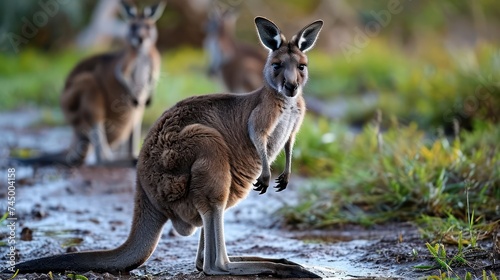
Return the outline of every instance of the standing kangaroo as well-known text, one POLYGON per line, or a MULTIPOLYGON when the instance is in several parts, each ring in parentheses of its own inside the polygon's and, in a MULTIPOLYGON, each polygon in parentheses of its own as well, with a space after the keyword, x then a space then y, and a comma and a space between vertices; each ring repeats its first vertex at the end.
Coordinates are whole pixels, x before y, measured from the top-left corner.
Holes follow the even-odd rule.
POLYGON ((263 85, 263 80, 262 73, 266 60, 265 55, 250 45, 242 44, 235 41, 233 33, 235 25, 236 17, 235 11, 229 10, 222 12, 214 9, 209 15, 206 30, 206 36, 204 42, 204 47, 210 58, 209 69, 209 75, 216 75, 221 79, 229 92, 238 93, 250 92, 259 88, 263 85))
POLYGON ((58 164, 73 166, 82 164, 88 152, 90 144, 94 146, 97 164, 101 164, 110 161, 112 157, 110 148, 128 141, 127 153, 131 163, 137 156, 141 130, 141 123, 145 107, 149 105, 159 76, 160 68, 160 56, 155 44, 158 36, 155 22, 161 15, 165 5, 161 3, 145 8, 142 13, 138 13, 137 8, 122 2, 123 13, 129 22, 129 26, 126 49, 116 52, 103 54, 88 58, 81 62, 71 71, 66 80, 60 102, 61 107, 66 120, 73 128, 74 135, 72 143, 68 150, 57 154, 43 155, 37 158, 25 159, 18 159, 21 163, 45 165, 58 164))
POLYGON ((160 117, 149 132, 139 156, 134 216, 128 239, 118 248, 111 250, 74 253, 42 258, 20 263, 15 266, 21 273, 71 270, 76 271, 122 272, 132 270, 146 261, 156 248, 164 225, 169 219, 178 233, 188 236, 194 233, 197 227, 202 227, 195 267, 208 275, 273 275, 281 277, 319 277, 301 266, 283 259, 267 259, 255 257, 227 257, 224 235, 224 211, 246 196, 257 178, 256 189, 262 193, 266 191, 270 180, 270 162, 274 160, 280 150, 284 148, 286 157, 286 167, 278 179, 278 190, 283 190, 287 185, 291 170, 291 152, 295 137, 305 113, 305 107, 302 91, 308 77, 306 52, 312 48, 323 25, 323 21, 316 21, 305 27, 288 42, 277 26, 266 18, 256 17, 255 22, 261 43, 270 50, 264 71, 265 83, 260 89, 246 94, 218 94, 193 97, 179 102, 160 117))

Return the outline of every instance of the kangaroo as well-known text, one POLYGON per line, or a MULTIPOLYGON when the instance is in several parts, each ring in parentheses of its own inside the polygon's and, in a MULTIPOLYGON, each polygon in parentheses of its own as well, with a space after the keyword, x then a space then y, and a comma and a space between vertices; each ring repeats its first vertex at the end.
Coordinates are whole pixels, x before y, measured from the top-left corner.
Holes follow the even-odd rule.
POLYGON ((115 52, 98 55, 89 58, 82 61, 71 71, 66 80, 60 100, 60 105, 66 121, 72 126, 74 136, 70 148, 66 151, 57 154, 43 155, 37 158, 25 159, 18 159, 21 163, 43 165, 60 164, 70 166, 77 166, 82 164, 88 152, 90 144, 94 146, 97 164, 108 162, 112 159, 111 148, 128 141, 127 153, 130 160, 134 161, 138 154, 138 148, 140 137, 142 119, 145 107, 150 105, 160 70, 160 55, 155 46, 158 34, 155 23, 162 14, 165 4, 161 3, 145 8, 142 13, 138 13, 137 8, 129 5, 122 1, 122 12, 129 22, 129 27, 125 49, 115 52))
POLYGON ((210 76, 216 76, 220 78, 229 92, 240 93, 249 92, 260 88, 263 84, 262 72, 266 61, 265 55, 253 47, 249 45, 236 42, 233 35, 236 18, 235 11, 229 10, 222 12, 218 10, 213 10, 209 15, 206 27, 206 36, 204 42, 204 47, 210 58, 208 72, 210 76))
POLYGON ((302 95, 303 88, 308 78, 306 51, 313 47, 323 24, 320 19, 304 27, 289 42, 277 26, 268 19, 257 17, 255 22, 260 40, 270 52, 264 69, 265 83, 260 89, 246 94, 217 94, 192 97, 181 101, 163 113, 150 130, 146 138, 138 160, 134 215, 128 239, 118 248, 110 250, 72 253, 42 258, 20 263, 15 266, 21 273, 71 270, 75 271, 124 272, 134 269, 146 261, 155 249, 161 235, 163 226, 169 219, 178 233, 185 236, 192 235, 197 227, 201 227, 199 246, 194 267, 208 275, 272 275, 280 277, 319 277, 298 264, 282 259, 270 259, 255 257, 231 257, 227 255, 224 237, 224 211, 246 197, 256 179, 255 189, 263 193, 268 189, 270 178, 270 164, 284 147, 286 156, 286 168, 277 180, 278 192, 286 188, 291 170, 291 153, 295 137, 305 113, 305 105, 302 95))

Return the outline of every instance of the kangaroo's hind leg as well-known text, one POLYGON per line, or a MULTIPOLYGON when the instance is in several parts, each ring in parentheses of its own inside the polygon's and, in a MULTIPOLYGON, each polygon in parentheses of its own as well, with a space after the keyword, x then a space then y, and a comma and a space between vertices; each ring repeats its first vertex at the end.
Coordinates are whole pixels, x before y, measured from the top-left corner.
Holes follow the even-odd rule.
POLYGON ((139 120, 137 120, 137 124, 136 122, 133 127, 127 143, 127 156, 128 156, 127 160, 131 160, 132 162, 136 162, 139 152, 139 145, 141 137, 142 119, 142 118, 139 120))
POLYGON ((95 150, 97 162, 100 163, 111 158, 111 151, 106 136, 106 129, 105 125, 106 117, 106 108, 105 93, 93 74, 88 72, 84 72, 77 75, 70 80, 61 97, 61 108, 69 124, 71 124, 75 132, 77 143, 83 143, 81 140, 90 141, 95 150))
POLYGON ((79 131, 74 131, 74 134, 72 142, 68 151, 65 155, 65 162, 69 167, 82 165, 88 152, 90 144, 90 140, 87 135, 77 132, 79 131))
POLYGON ((213 207, 211 211, 207 211, 202 215, 204 227, 204 262, 203 271, 209 275, 227 274, 234 275, 271 275, 283 278, 320 278, 319 276, 307 270, 301 266, 285 260, 280 260, 276 262, 255 257, 241 261, 237 257, 229 258, 226 253, 223 232, 223 210, 218 207, 213 207))
POLYGON ((96 122, 92 127, 90 132, 90 136, 91 142, 94 147, 96 159, 97 164, 103 164, 108 161, 110 161, 112 157, 112 153, 110 148, 108 142, 106 135, 105 127, 103 122, 96 122))
MULTIPOLYGON (((229 256, 229 261, 232 262, 268 262, 299 266, 299 264, 289 261, 283 258, 279 259, 273 258, 266 258, 254 256, 229 256)), ((202 227, 201 229, 196 260, 196 267, 198 271, 203 271, 204 255, 204 248, 205 244, 204 237, 204 231, 202 227)))
POLYGON ((224 212, 229 199, 234 199, 235 194, 231 193, 231 186, 232 182, 230 165, 229 150, 222 136, 215 129, 196 124, 185 127, 179 138, 189 145, 194 152, 194 161, 191 167, 191 178, 188 197, 200 215, 202 220, 203 227, 196 262, 197 269, 201 268, 206 275, 272 275, 280 277, 313 278, 319 278, 316 274, 308 271, 301 266, 285 260, 267 259, 255 257, 236 257, 230 258, 227 254, 224 235, 224 212))

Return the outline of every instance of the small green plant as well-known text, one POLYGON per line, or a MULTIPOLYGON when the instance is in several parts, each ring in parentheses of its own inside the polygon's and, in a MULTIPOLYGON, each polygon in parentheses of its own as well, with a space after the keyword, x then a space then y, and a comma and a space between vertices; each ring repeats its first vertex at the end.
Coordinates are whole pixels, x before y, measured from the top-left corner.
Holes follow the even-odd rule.
MULTIPOLYGON (((447 253, 445 246, 442 242, 438 242, 433 245, 426 243, 427 249, 434 260, 435 264, 431 265, 421 265, 415 266, 416 269, 425 271, 435 269, 444 270, 447 272, 436 276, 431 276, 426 279, 473 279, 470 272, 466 272, 464 278, 460 278, 459 274, 453 270, 456 267, 462 267, 477 268, 476 259, 485 259, 490 254, 477 246, 477 241, 483 238, 478 229, 480 225, 484 229, 484 224, 476 224, 477 220, 474 219, 473 211, 468 207, 467 212, 468 219, 465 226, 463 221, 458 220, 453 216, 448 217, 448 222, 444 222, 442 229, 447 228, 444 232, 437 233, 436 236, 441 236, 441 241, 445 241, 449 243, 456 240, 458 247, 457 252, 452 254, 447 253), (467 233, 467 239, 463 239, 463 233, 467 233), (457 238, 453 238, 456 234, 457 238)), ((492 233, 498 222, 494 222, 489 225, 489 231, 492 233)), ((483 271, 483 279, 490 280, 486 271, 483 271)), ((490 271, 491 279, 496 279, 495 274, 490 271)), ((475 279, 480 279, 476 277, 475 279)))
MULTIPOLYGON (((1 218, 0 216, 0 224, 3 224, 4 220, 5 222, 8 216, 8 212, 5 212, 1 218)), ((5 241, 0 241, 0 247, 2 246, 6 246, 9 244, 5 241)))
POLYGON ((424 279, 429 280, 471 280, 475 279, 480 280, 498 280, 498 278, 494 273, 490 271, 489 274, 485 271, 483 270, 480 278, 478 277, 473 278, 473 275, 469 272, 466 273, 463 277, 457 276, 451 276, 447 273, 444 272, 437 275, 428 276, 424 279))
POLYGON ((67 277, 72 280, 88 280, 88 278, 82 275, 69 273, 70 274, 66 274, 66 278, 67 277))
POLYGON ((9 214, 10 213, 6 212, 1 216, 3 217, 0 217, 0 223, 3 223, 7 218, 9 214))
POLYGON ((470 211, 469 195, 468 190, 469 192, 469 182, 466 182, 466 188, 467 208, 467 218, 468 230, 470 237, 470 243, 472 247, 476 247, 477 245, 477 233, 475 232, 474 225, 474 210, 470 211))
POLYGON ((19 273, 19 269, 17 269, 15 273, 11 276, 12 277, 8 279, 15 279, 19 273))
POLYGON ((426 243, 427 248, 434 260, 437 264, 437 266, 429 266, 425 265, 421 266, 415 266, 415 268, 420 269, 434 269, 436 268, 443 269, 449 272, 453 272, 452 266, 463 265, 467 264, 467 261, 464 256, 463 246, 459 245, 458 252, 454 255, 450 257, 447 253, 445 247, 442 243, 439 243, 432 245, 430 243, 426 243))

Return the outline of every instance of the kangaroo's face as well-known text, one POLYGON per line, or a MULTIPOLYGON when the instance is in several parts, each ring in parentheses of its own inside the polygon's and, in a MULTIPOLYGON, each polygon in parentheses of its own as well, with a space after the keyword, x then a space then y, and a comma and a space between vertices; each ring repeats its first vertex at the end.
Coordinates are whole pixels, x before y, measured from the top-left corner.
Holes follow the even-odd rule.
POLYGON ((152 6, 145 7, 141 13, 138 12, 136 7, 127 5, 126 3, 122 1, 122 12, 129 22, 129 28, 127 38, 128 43, 134 48, 138 50, 149 50, 156 42, 158 35, 158 33, 155 22, 160 18, 165 6, 166 5, 162 2, 152 6))
POLYGON ((308 78, 307 63, 307 56, 294 45, 290 43, 287 43, 279 48, 279 49, 270 53, 264 69, 264 76, 268 84, 279 93, 289 97, 294 97, 302 92, 302 88, 306 83, 308 78))
POLYGON ((279 93, 287 97, 294 97, 301 94, 303 86, 306 84, 308 78, 307 63, 307 57, 305 53, 313 47, 323 24, 323 21, 317 21, 305 27, 288 41, 275 24, 265 18, 257 17, 255 21, 259 37, 263 45, 270 51, 264 70, 264 77, 268 85, 279 93))
POLYGON ((143 48, 148 49, 155 44, 158 35, 155 23, 150 20, 137 19, 130 22, 129 30, 127 36, 129 44, 137 49, 143 48))
POLYGON ((204 41, 204 48, 210 55, 209 75, 215 74, 218 69, 231 54, 231 35, 235 25, 236 17, 231 10, 221 13, 215 9, 209 15, 205 27, 206 35, 204 41))

